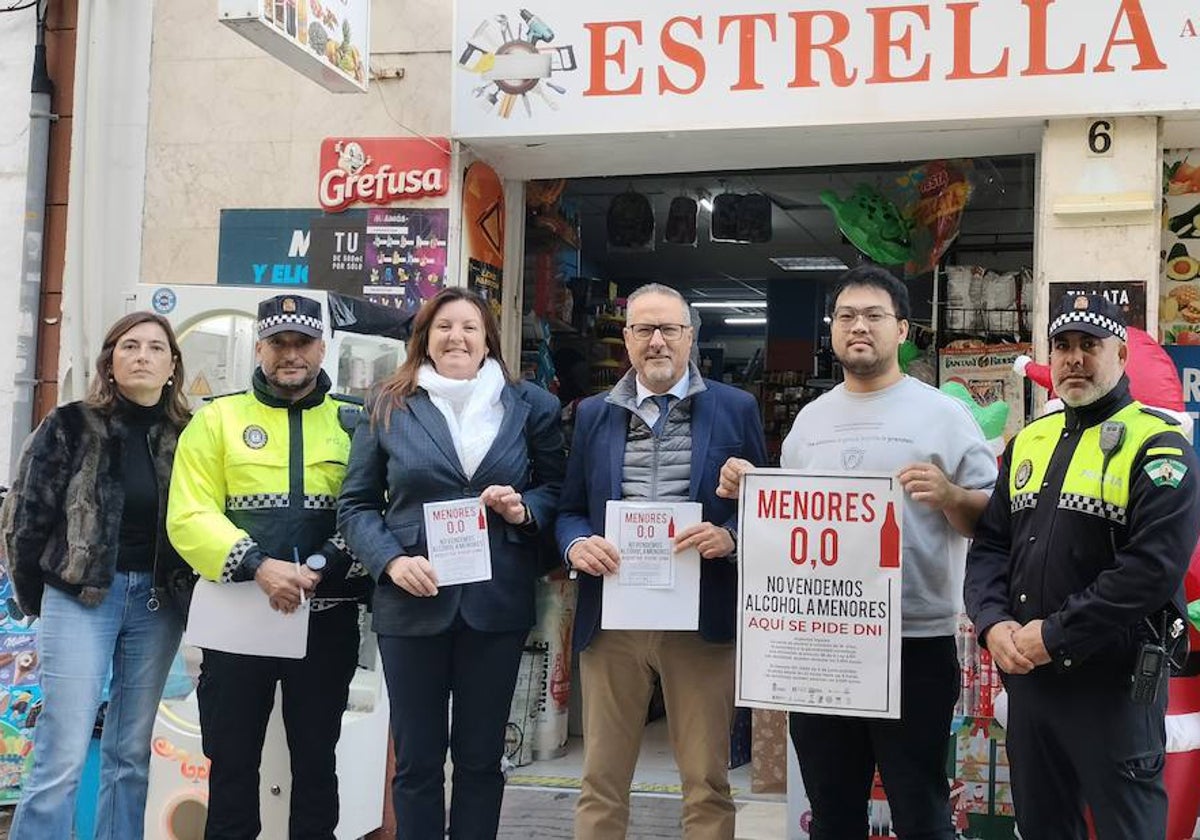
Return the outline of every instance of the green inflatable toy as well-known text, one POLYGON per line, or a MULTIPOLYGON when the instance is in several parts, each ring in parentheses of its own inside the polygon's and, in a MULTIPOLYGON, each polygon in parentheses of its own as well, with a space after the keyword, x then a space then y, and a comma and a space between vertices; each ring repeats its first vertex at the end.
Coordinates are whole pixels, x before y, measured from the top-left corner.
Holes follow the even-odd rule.
POLYGON ((888 265, 904 264, 911 258, 910 223, 900 213, 894 204, 869 185, 860 183, 849 198, 843 201, 831 190, 821 191, 819 199, 833 211, 838 229, 858 250, 877 263, 888 265))
POLYGON ((907 373, 910 364, 922 355, 921 351, 913 341, 906 340, 899 345, 897 352, 898 361, 902 372, 907 373))
POLYGON ((949 396, 963 403, 971 411, 972 415, 984 433, 985 439, 992 441, 1003 436, 1009 412, 1009 405, 1002 401, 997 401, 985 406, 979 405, 974 399, 967 388, 960 382, 951 380, 941 386, 940 390, 949 396))

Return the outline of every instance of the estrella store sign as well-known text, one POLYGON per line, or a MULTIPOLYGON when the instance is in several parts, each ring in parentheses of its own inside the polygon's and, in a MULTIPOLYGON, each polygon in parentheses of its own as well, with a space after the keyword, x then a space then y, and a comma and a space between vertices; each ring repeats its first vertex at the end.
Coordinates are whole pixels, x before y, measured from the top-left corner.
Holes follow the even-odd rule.
POLYGON ((688 0, 613 0, 512 8, 496 0, 456 0, 453 134, 460 137, 573 135, 630 131, 929 122, 981 119, 1033 119, 1119 113, 1159 113, 1190 109, 1200 64, 1200 6, 1188 0, 990 0, 986 2, 890 2, 886 0, 760 0, 752 4, 725 0, 698 5, 688 0))
POLYGON ((321 208, 328 212, 338 212, 356 204, 388 205, 411 199, 444 195, 448 189, 450 160, 449 141, 442 137, 423 138, 326 138, 321 144, 318 198, 321 208))

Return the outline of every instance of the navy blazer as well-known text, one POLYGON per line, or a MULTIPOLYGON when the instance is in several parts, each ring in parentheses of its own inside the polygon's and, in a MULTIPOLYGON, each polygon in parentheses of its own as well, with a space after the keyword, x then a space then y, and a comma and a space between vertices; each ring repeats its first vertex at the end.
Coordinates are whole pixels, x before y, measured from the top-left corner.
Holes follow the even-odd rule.
MULTIPOLYGON (((578 406, 574 433, 560 503, 556 534, 561 553, 577 538, 604 533, 606 501, 622 498, 621 488, 627 432, 631 415, 628 409, 606 402, 607 393, 583 400, 578 406)), ((716 497, 720 468, 729 457, 740 457, 762 467, 766 462, 765 440, 758 405, 749 393, 705 378, 706 389, 691 396, 691 455, 690 500, 701 502, 703 521, 737 529, 737 501, 716 497)), ((707 641, 721 642, 733 640, 736 630, 737 564, 725 559, 701 560, 699 631, 707 641)), ((600 627, 602 578, 581 572, 573 641, 575 650, 583 650, 600 627)))
POLYGON ((362 419, 356 429, 338 507, 338 527, 351 551, 378 583, 373 600, 373 627, 378 634, 428 636, 446 631, 460 614, 468 626, 488 633, 526 630, 535 624, 535 581, 540 572, 538 557, 539 532, 553 526, 565 462, 558 398, 531 383, 506 384, 501 397, 504 415, 497 437, 472 477, 466 478, 444 417, 422 388, 406 400, 404 409, 393 409, 388 427, 362 419), (533 529, 510 526, 496 513, 488 509, 492 580, 441 588, 435 597, 415 597, 394 584, 383 570, 395 556, 426 556, 423 503, 478 496, 487 486, 510 485, 520 492, 536 523, 533 529))

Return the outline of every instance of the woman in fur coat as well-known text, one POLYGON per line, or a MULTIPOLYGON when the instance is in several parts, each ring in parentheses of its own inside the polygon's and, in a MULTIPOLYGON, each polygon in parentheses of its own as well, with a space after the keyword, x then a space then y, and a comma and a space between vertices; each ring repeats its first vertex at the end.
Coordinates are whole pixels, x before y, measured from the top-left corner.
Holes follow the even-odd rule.
POLYGON ((76 795, 105 682, 111 667, 112 680, 101 745, 102 760, 95 835, 98 840, 142 839, 152 727, 166 677, 179 643, 183 620, 168 594, 169 578, 182 570, 163 529, 176 438, 190 416, 181 385, 184 373, 178 344, 167 320, 150 312, 134 312, 119 319, 106 334, 87 399, 54 408, 27 441, 0 519, 8 570, 21 609, 40 618, 37 627, 44 707, 35 726, 34 758, 9 835, 12 840, 70 840, 76 795))

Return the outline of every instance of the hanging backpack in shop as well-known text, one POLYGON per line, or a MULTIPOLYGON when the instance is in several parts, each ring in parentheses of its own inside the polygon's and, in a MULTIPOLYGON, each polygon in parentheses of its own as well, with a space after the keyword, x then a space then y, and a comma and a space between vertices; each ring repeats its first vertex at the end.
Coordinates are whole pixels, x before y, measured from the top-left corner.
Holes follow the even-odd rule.
POLYGON ((664 242, 671 244, 696 246, 697 242, 697 225, 698 205, 695 199, 685 196, 677 196, 670 202, 664 236, 664 242))
POLYGON ((769 198, 761 193, 742 194, 726 192, 715 197, 713 201, 711 236, 712 240, 760 244, 768 242, 772 239, 772 206, 769 198))
POLYGON ((726 192, 714 196, 712 209, 710 232, 712 240, 727 241, 737 241, 738 209, 742 196, 736 193, 726 192))
POLYGON ((631 189, 612 198, 607 213, 607 242, 610 250, 617 249, 645 251, 654 250, 655 220, 652 205, 647 197, 631 189))
POLYGON ((758 244, 769 242, 772 237, 772 209, 770 199, 762 193, 750 193, 742 196, 738 205, 737 220, 737 238, 743 242, 758 244))

